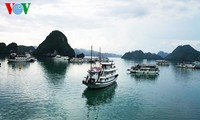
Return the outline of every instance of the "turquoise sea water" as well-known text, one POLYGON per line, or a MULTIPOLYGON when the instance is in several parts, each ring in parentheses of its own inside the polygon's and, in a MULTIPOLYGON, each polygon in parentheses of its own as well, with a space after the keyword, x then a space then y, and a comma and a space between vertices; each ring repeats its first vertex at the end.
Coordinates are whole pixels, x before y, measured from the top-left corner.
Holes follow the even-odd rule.
POLYGON ((119 76, 116 83, 104 89, 94 90, 89 89, 84 85, 82 83, 83 78, 85 77, 90 66, 90 64, 70 64, 62 62, 57 62, 50 60, 39 60, 33 63, 7 63, 7 59, 1 58, 0 61, 1 65, 0 70, 0 119, 5 120, 30 120, 34 119, 41 120, 101 120, 147 120, 200 120, 200 70, 177 69, 172 62, 169 67, 165 66, 159 67, 160 73, 157 77, 147 76, 136 76, 129 74, 126 70, 136 63, 155 63, 155 61, 129 61, 118 58, 113 59, 118 69, 119 76))

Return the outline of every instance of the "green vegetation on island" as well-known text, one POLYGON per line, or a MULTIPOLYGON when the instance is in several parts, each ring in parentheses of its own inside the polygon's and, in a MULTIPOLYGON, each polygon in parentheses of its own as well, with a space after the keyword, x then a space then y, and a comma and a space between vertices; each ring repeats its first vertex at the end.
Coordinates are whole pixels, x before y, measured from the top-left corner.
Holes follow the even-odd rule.
POLYGON ((178 46, 173 52, 169 54, 164 52, 160 52, 156 55, 157 54, 148 53, 144 53, 140 50, 138 50, 130 52, 125 53, 122 57, 124 59, 143 59, 154 60, 163 59, 173 61, 177 61, 181 62, 188 61, 200 61, 200 52, 196 50, 192 47, 189 45, 185 45, 181 46, 178 46))
POLYGON ((36 50, 35 47, 31 46, 18 45, 18 52, 21 53, 26 53, 24 52, 32 53, 36 50))
POLYGON ((35 50, 34 55, 43 56, 52 56, 56 54, 58 54, 64 56, 74 57, 75 56, 75 52, 74 51, 68 43, 67 37, 61 32, 57 30, 53 31, 46 37, 46 39, 38 46, 39 47, 35 50))
MULTIPOLYGON (((7 45, 7 47, 5 43, 0 43, 0 55, 8 55, 13 52, 20 54, 22 54, 26 52, 39 56, 46 56, 51 57, 56 55, 57 54, 63 56, 75 57, 82 58, 91 54, 91 50, 79 49, 72 49, 68 42, 67 37, 61 32, 57 30, 51 32, 41 44, 36 49, 32 46, 28 46, 18 45, 17 44, 13 42, 7 45)), ((148 52, 149 53, 144 53, 143 51, 139 50, 134 51, 130 52, 126 52, 122 57, 124 59, 133 59, 139 60, 143 59, 154 60, 160 60, 164 59, 166 60, 183 62, 186 61, 200 61, 200 52, 196 50, 192 47, 189 45, 184 45, 182 46, 178 46, 173 52, 169 54, 165 52, 161 51, 156 54, 148 52)), ((119 57, 121 56, 116 54, 110 53, 102 53, 103 58, 104 57, 119 57)), ((99 56, 100 53, 96 51, 93 51, 93 56, 99 56)))
POLYGON ((153 60, 164 59, 162 57, 155 54, 149 53, 151 52, 145 53, 142 52, 144 51, 138 50, 134 51, 125 53, 122 57, 124 59, 144 59, 153 60))
POLYGON ((6 44, 4 43, 0 43, 0 54, 6 54, 7 49, 6 48, 6 44))
POLYGON ((165 57, 166 60, 179 61, 199 61, 200 59, 200 52, 196 50, 192 47, 189 45, 185 45, 181 46, 178 46, 172 53, 165 57))
POLYGON ((22 54, 26 52, 27 52, 31 53, 35 51, 35 48, 33 46, 29 46, 17 45, 18 44, 13 42, 11 43, 6 46, 6 44, 4 43, 0 43, 0 54, 3 55, 8 55, 13 52, 20 54, 22 54))

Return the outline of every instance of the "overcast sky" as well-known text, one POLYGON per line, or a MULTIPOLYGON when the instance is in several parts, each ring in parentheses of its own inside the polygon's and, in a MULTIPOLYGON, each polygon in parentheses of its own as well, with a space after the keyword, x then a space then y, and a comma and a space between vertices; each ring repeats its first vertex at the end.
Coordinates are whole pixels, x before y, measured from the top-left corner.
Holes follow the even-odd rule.
MULTIPOLYGON (((16 14, 9 15, 4 2, 10 2, 11 0, 1 0, 0 3, 0 42, 10 43, 15 42, 19 45, 31 45, 38 46, 52 30, 59 30, 65 34, 68 39, 68 41, 72 48, 80 48, 89 49, 92 44, 97 51, 101 47, 103 52, 112 52, 122 54, 128 51, 138 50, 142 50, 145 52, 159 52, 160 50, 168 52, 172 52, 178 45, 189 44, 193 46, 196 49, 200 51, 200 0, 53 0, 23 0, 23 1, 32 3, 27 14, 15 15, 16 14)), ((12 1, 20 2, 22 0, 13 0, 12 1)))

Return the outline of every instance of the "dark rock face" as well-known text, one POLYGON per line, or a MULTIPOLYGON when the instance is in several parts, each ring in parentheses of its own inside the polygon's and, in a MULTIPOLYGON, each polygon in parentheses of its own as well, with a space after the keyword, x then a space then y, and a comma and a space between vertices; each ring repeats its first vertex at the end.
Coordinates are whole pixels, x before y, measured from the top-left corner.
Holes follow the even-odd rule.
POLYGON ((0 43, 0 54, 6 54, 6 50, 7 52, 6 48, 6 44, 4 43, 0 43))
POLYGON ((151 52, 145 53, 142 52, 144 51, 138 50, 134 51, 125 53, 122 57, 124 59, 141 59, 156 60, 161 59, 163 58, 155 54, 149 53, 151 52))
POLYGON ((140 50, 135 50, 137 51, 127 52, 122 56, 122 58, 127 59, 145 59, 145 54, 140 50))
POLYGON ((26 53, 24 52, 33 53, 35 50, 36 49, 32 46, 27 46, 19 45, 18 48, 18 53, 26 53))
POLYGON ((32 46, 27 46, 19 45, 19 47, 16 43, 12 42, 14 43, 10 43, 7 47, 5 43, 0 43, 0 54, 8 55, 13 52, 20 54, 25 53, 26 52, 31 53, 35 51, 35 48, 32 46))
POLYGON ((80 53, 82 54, 79 54, 75 57, 80 58, 84 58, 85 57, 84 53, 80 53))
POLYGON ((184 45, 182 46, 178 46, 172 53, 168 55, 165 59, 169 60, 178 61, 196 61, 200 60, 200 52, 196 50, 192 47, 189 45, 184 45))
POLYGON ((10 43, 6 48, 6 53, 8 54, 13 52, 17 52, 18 51, 18 47, 16 43, 12 42, 14 43, 10 43))
POLYGON ((56 52, 57 54, 65 56, 73 57, 75 56, 75 52, 74 51, 68 43, 68 41, 65 35, 61 32, 57 30, 56 31, 52 31, 46 38, 38 47, 34 53, 36 55, 47 56, 52 54, 56 52))

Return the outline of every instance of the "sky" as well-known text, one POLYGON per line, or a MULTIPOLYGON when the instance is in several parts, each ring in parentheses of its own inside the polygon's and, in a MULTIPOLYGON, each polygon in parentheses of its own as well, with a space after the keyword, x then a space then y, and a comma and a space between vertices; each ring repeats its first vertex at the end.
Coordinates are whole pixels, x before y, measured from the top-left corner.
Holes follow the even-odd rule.
POLYGON ((200 0, 51 0, 0 0, 0 42, 8 43, 15 42, 19 45, 30 45, 37 46, 54 30, 59 30, 65 34, 72 48, 79 48, 90 49, 91 44, 96 51, 101 47, 102 52, 109 52, 121 54, 123 55, 125 52, 137 50, 142 50, 145 52, 151 52, 156 53, 160 51, 171 52, 179 45, 189 44, 200 52, 200 0), (7 2, 13 2, 17 3, 26 2, 31 4, 27 14, 16 15, 14 14, 9 15, 5 3, 7 2))

